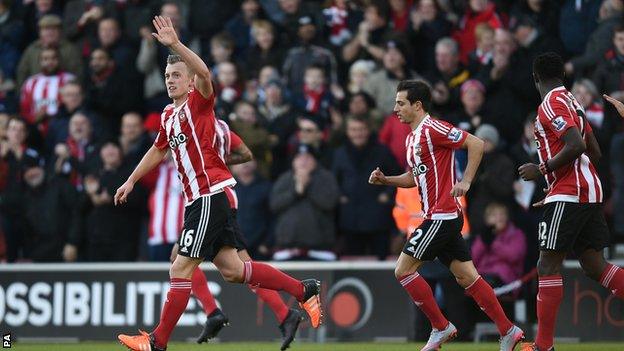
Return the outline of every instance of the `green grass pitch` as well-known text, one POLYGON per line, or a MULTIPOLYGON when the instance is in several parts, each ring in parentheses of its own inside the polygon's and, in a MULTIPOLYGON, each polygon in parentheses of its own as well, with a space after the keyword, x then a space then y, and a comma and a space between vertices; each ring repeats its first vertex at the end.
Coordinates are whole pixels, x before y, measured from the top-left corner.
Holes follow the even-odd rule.
MULTIPOLYGON (((324 344, 294 343, 288 351, 408 351, 420 350, 422 343, 328 343, 324 344)), ((188 343, 171 343, 168 347, 168 351, 270 351, 279 351, 279 344, 275 343, 215 343, 199 345, 188 343)), ((22 351, 81 351, 85 350, 92 351, 127 350, 118 343, 90 343, 68 344, 25 344, 15 343, 11 349, 22 351)), ((557 344, 556 351, 619 351, 624 350, 624 343, 583 343, 581 344, 557 344)), ((443 347, 442 351, 498 351, 498 344, 494 343, 449 343, 443 347)))

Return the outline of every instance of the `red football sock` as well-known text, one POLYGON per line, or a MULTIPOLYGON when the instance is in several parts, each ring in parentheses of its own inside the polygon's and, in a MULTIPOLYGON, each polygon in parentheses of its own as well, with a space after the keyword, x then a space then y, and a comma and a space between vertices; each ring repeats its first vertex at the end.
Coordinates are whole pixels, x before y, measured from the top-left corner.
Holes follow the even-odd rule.
POLYGON ((512 322, 508 319, 503 310, 491 286, 479 276, 472 284, 465 289, 468 294, 474 299, 477 304, 496 325, 499 331, 500 335, 505 335, 513 326, 512 322))
POLYGON ((281 325, 286 317, 287 317, 289 310, 277 291, 273 290, 266 289, 260 288, 255 288, 251 285, 248 285, 251 290, 259 296, 261 300, 265 302, 274 313, 279 323, 281 325))
POLYGON ((535 344, 542 350, 548 350, 554 345, 554 330, 559 306, 563 298, 563 285, 561 275, 546 276, 539 277, 539 288, 537 298, 537 306, 538 328, 535 344))
POLYGON ((299 281, 267 264, 250 261, 244 261, 244 282, 253 286, 256 287, 279 291, 279 290, 283 290, 295 297, 298 301, 302 301, 304 296, 304 291, 303 284, 299 281))
POLYGON ((427 317, 431 323, 432 327, 438 330, 443 330, 448 326, 449 322, 444 316, 440 310, 433 296, 432 290, 427 282, 416 272, 415 273, 402 276, 398 280, 411 297, 414 302, 423 312, 427 317))
POLYGON ((206 314, 209 315, 217 308, 216 303, 212 294, 208 287, 208 283, 205 275, 198 265, 193 272, 192 279, 192 293, 201 304, 206 314))
POLYGON ((172 331, 186 308, 191 292, 191 280, 187 279, 171 278, 169 291, 161 315, 159 324, 154 330, 152 334, 154 335, 156 346, 161 348, 166 346, 170 337, 172 331))
POLYGON ((607 264, 607 266, 601 275, 600 280, 600 284, 610 290, 612 294, 620 298, 624 299, 624 270, 621 268, 612 264, 607 264))

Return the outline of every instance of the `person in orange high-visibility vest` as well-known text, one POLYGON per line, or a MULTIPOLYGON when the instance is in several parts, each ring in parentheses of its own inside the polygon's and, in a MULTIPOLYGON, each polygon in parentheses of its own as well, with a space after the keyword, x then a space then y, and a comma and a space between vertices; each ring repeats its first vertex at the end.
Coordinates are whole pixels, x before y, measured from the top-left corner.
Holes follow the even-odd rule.
MULTIPOLYGON (((422 205, 420 195, 416 187, 412 188, 398 188, 397 191, 395 201, 395 206, 393 210, 393 215, 397 228, 408 237, 418 228, 423 221, 422 205)), ((464 224, 462 229, 462 233, 464 236, 470 233, 470 227, 466 213, 466 202, 465 197, 461 197, 460 202, 462 206, 464 219, 464 224)))

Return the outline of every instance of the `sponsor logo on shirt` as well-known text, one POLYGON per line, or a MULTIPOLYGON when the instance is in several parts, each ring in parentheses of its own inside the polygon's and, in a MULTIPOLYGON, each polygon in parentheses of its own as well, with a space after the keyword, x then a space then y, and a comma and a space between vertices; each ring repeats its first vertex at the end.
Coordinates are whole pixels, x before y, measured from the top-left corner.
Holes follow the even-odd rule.
POLYGON ((425 173, 428 171, 428 167, 424 164, 419 164, 415 166, 412 169, 413 176, 416 177, 425 173))
POLYGON ((451 129, 447 136, 447 138, 451 140, 452 142, 456 143, 460 141, 462 137, 462 131, 454 127, 454 128, 451 129))
POLYGON ((556 131, 562 131, 565 127, 567 124, 563 117, 559 116, 551 121, 551 122, 553 126, 556 131))
POLYGON ((178 133, 180 134, 170 136, 169 139, 169 145, 171 149, 175 149, 188 140, 188 138, 185 134, 181 133, 178 133))

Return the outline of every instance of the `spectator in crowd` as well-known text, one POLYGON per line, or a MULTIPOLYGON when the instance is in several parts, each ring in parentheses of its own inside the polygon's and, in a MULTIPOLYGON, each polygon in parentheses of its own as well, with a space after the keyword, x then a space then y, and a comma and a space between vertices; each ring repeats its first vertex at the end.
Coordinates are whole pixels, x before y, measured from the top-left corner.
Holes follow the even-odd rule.
POLYGON ((349 81, 347 85, 347 92, 351 94, 355 94, 360 92, 364 90, 365 85, 372 73, 375 65, 372 61, 358 60, 351 65, 349 69, 349 81))
MULTIPOLYGON (((164 77, 164 69, 169 51, 167 48, 157 44, 152 34, 151 28, 143 25, 140 29, 140 36, 141 38, 139 51, 136 60, 136 67, 140 73, 144 76, 143 85, 145 104, 145 109, 149 112, 160 112, 170 101, 167 95, 164 77)), ((168 1, 161 5, 160 15, 171 19, 179 37, 183 43, 188 44, 190 33, 183 27, 179 4, 168 1)), ((200 50, 197 46, 192 48, 196 51, 200 50)), ((201 9, 194 9, 198 11, 201 9)))
POLYGON ((257 77, 262 67, 269 65, 276 67, 282 67, 284 58, 284 52, 280 45, 276 42, 276 36, 274 27, 268 20, 255 20, 251 27, 251 34, 254 40, 254 45, 247 50, 246 63, 247 75, 250 77, 257 77))
POLYGON ((100 169, 84 177, 84 187, 87 200, 84 205, 83 212, 87 213, 86 224, 87 260, 92 262, 115 261, 134 261, 137 256, 138 239, 141 223, 141 215, 145 207, 144 195, 141 186, 136 187, 123 208, 114 206, 113 201, 114 193, 118 187, 122 185, 130 173, 130 169, 123 167, 123 158, 121 149, 116 143, 108 142, 103 145, 99 154, 102 165, 100 169), (118 244, 124 242, 123 246, 118 244))
POLYGON ((320 46, 312 44, 317 34, 317 29, 312 17, 307 14, 299 18, 298 37, 299 41, 297 46, 293 46, 288 52, 285 59, 282 72, 288 88, 292 91, 301 91, 305 83, 304 81, 305 71, 309 66, 314 65, 322 67, 327 83, 331 85, 333 91, 342 89, 338 86, 337 65, 336 60, 332 52, 320 46))
POLYGON ((474 50, 476 46, 475 33, 476 26, 482 23, 486 23, 495 29, 503 27, 503 22, 497 12, 494 2, 487 0, 469 0, 465 13, 459 23, 459 27, 453 36, 459 44, 458 52, 461 62, 467 63, 468 54, 474 50))
POLYGON ((624 96, 622 85, 621 73, 624 72, 624 63, 620 61, 624 54, 624 24, 619 24, 613 27, 612 45, 613 49, 604 60, 601 60, 593 75, 592 79, 595 84, 598 91, 603 92, 617 99, 622 99, 624 96))
POLYGON ((141 108, 142 99, 141 86, 138 75, 135 74, 130 70, 125 69, 116 65, 109 52, 102 48, 98 48, 92 51, 89 62, 89 74, 85 82, 86 100, 87 106, 102 116, 102 122, 106 130, 110 130, 116 135, 119 130, 121 116, 127 111, 138 110, 141 108))
POLYGON ((122 151, 124 161, 126 167, 133 168, 138 164, 140 160, 150 147, 152 143, 144 128, 142 116, 136 112, 126 112, 121 119, 121 123, 119 141, 119 145, 122 151))
POLYGON ((539 104, 539 98, 535 90, 531 70, 531 64, 524 51, 519 50, 513 36, 506 30, 498 29, 495 34, 494 55, 491 63, 483 67, 477 78, 486 86, 486 101, 487 107, 490 112, 490 123, 497 128, 504 140, 509 143, 515 143, 519 138, 522 131, 522 124, 526 115, 539 104), (510 105, 515 107, 509 110, 510 105))
MULTIPOLYGON (((385 120, 385 116, 377 109, 376 100, 374 97, 363 91, 352 95, 348 98, 348 107, 347 116, 358 116, 367 119, 370 123, 371 130, 375 133, 379 131, 385 120)), ((340 130, 344 130, 344 126, 340 126, 340 130)))
POLYGON ((276 179, 281 173, 286 171, 290 167, 288 163, 288 143, 290 138, 297 131, 297 114, 284 95, 284 89, 281 83, 277 80, 270 80, 265 87, 265 101, 259 106, 259 111, 267 121, 267 128, 271 136, 271 152, 273 161, 271 165, 270 179, 276 179))
POLYGON ((59 1, 49 0, 38 0, 36 1, 24 2, 24 8, 22 11, 22 20, 25 32, 25 44, 28 45, 37 39, 38 31, 38 24, 41 19, 47 15, 61 16, 59 1))
POLYGON ((3 74, 5 80, 14 82, 16 73, 17 64, 23 48, 24 42, 24 30, 23 26, 15 12, 11 10, 11 0, 2 0, 0 3, 0 70, 3 74))
POLYGON ((269 131, 260 123, 255 107, 251 104, 241 99, 235 106, 234 111, 230 118, 232 130, 238 134, 251 151, 258 165, 259 172, 264 176, 268 176, 271 165, 271 159, 270 155, 271 145, 271 140, 269 131))
MULTIPOLYGON (((332 169, 333 151, 324 139, 324 134, 321 121, 318 117, 312 115, 302 114, 298 119, 297 124, 298 128, 297 133, 296 144, 303 144, 312 150, 313 154, 317 156, 317 160, 324 169, 332 169)), ((292 148, 292 153, 289 155, 291 159, 298 150, 295 144, 292 148)))
POLYGON ((81 219, 78 205, 79 201, 79 194, 66 178, 53 176, 46 179, 46 173, 42 165, 32 165, 25 169, 23 176, 24 180, 24 187, 19 200, 16 204, 24 221, 22 234, 25 239, 30 238, 31 247, 30 258, 36 262, 72 262, 77 260, 81 241, 81 219))
POLYGON ((86 115, 78 111, 70 118, 69 125, 69 134, 66 142, 55 145, 52 161, 52 165, 56 173, 64 175, 68 177, 72 183, 78 190, 82 190, 82 181, 84 176, 95 169, 98 161, 98 145, 93 135, 93 130, 90 121, 86 115))
POLYGON ((0 70, 0 111, 13 113, 17 111, 17 97, 15 93, 15 85, 14 81, 10 79, 6 79, 1 69, 0 70))
POLYGON ((361 117, 351 116, 346 122, 347 143, 336 150, 332 168, 340 190, 340 203, 338 220, 340 232, 343 236, 344 244, 344 253, 348 255, 373 255, 382 261, 388 254, 390 239, 390 234, 393 228, 392 211, 394 203, 395 191, 393 187, 385 186, 372 186, 368 181, 370 170, 378 167, 388 174, 395 174, 400 173, 400 169, 388 149, 372 138, 368 120, 361 117))
POLYGON ((559 37, 559 3, 550 1, 538 0, 521 0, 513 3, 510 13, 510 27, 514 26, 516 21, 520 18, 525 17, 531 18, 538 26, 541 31, 559 37))
POLYGON ((326 75, 323 67, 319 65, 314 64, 305 68, 304 79, 303 85, 300 90, 295 90, 293 98, 298 109, 319 117, 324 122, 328 122, 330 118, 329 113, 329 109, 333 102, 332 96, 326 81, 326 75))
POLYGON ((475 267, 486 280, 493 286, 498 286, 510 283, 521 277, 524 267, 524 262, 527 249, 525 234, 512 223, 510 219, 509 209, 506 205, 494 202, 489 204, 485 209, 484 217, 485 229, 476 238, 472 245, 472 256, 475 267))
POLYGON ((115 18, 109 17, 101 19, 98 23, 97 32, 97 41, 93 43, 92 47, 96 47, 102 48, 109 52, 116 66, 123 67, 127 69, 136 70, 134 63, 136 52, 121 35, 122 34, 119 22, 115 18))
POLYGON ((219 68, 220 64, 228 62, 234 62, 234 53, 235 47, 234 38, 227 32, 220 32, 212 37, 210 41, 210 60, 207 61, 211 63, 210 69, 217 75, 219 74, 219 68))
POLYGON ((468 68, 472 75, 476 74, 482 67, 487 65, 492 61, 494 48, 494 41, 495 31, 488 23, 481 23, 475 27, 476 49, 468 54, 468 68))
POLYGON ((102 2, 78 0, 69 0, 65 6, 62 18, 64 31, 66 38, 75 43, 80 47, 88 49, 92 41, 97 37, 98 27, 98 22, 106 16, 110 16, 115 15, 110 11, 111 7, 104 6, 102 2))
POLYGON ((284 30, 282 42, 289 47, 295 46, 300 36, 300 29, 301 25, 300 20, 303 17, 309 17, 311 25, 317 28, 322 28, 323 21, 320 15, 318 4, 314 4, 307 1, 297 0, 279 0, 278 3, 283 16, 281 22, 278 22, 284 30))
POLYGON ((39 166, 41 160, 37 151, 28 147, 26 143, 28 132, 26 124, 23 119, 11 118, 8 123, 5 140, 0 141, 0 162, 6 171, 5 185, 0 197, 0 206, 3 230, 7 249, 7 262, 14 262, 19 259, 29 257, 32 248, 29 244, 30 239, 22 235, 24 228, 23 214, 20 210, 20 197, 25 187, 23 175, 27 169, 39 166))
POLYGON ((65 72, 60 69, 59 54, 57 48, 46 48, 40 51, 40 71, 36 74, 27 78, 21 90, 20 105, 20 112, 22 117, 31 125, 36 126, 39 131, 44 134, 46 133, 49 119, 58 113, 61 102, 61 96, 60 91, 67 82, 75 78, 73 74, 65 72))
POLYGON ((410 6, 412 1, 404 0, 388 0, 391 10, 391 19, 389 24, 395 32, 405 33, 410 26, 410 6))
POLYGON ((69 129, 69 121, 72 115, 79 111, 89 118, 90 123, 93 127, 93 131, 95 139, 103 140, 111 135, 111 131, 105 131, 98 115, 85 107, 84 100, 84 94, 80 82, 69 80, 60 90, 60 95, 61 103, 58 113, 51 118, 48 126, 48 130, 45 139, 45 154, 47 158, 52 154, 55 146, 59 143, 63 143, 67 140, 69 129))
POLYGON ((329 33, 329 43, 338 49, 344 46, 347 42, 353 38, 353 33, 358 21, 360 20, 361 12, 357 4, 354 2, 346 0, 337 0, 331 2, 323 11, 326 26, 329 33))
POLYGON ((405 140, 412 131, 409 125, 400 122, 400 121, 394 112, 386 117, 382 126, 379 132, 379 142, 387 147, 391 152, 401 169, 406 169, 407 165, 405 140))
POLYGON ((210 49, 210 40, 216 34, 222 31, 228 19, 232 17, 238 10, 238 1, 208 0, 191 0, 187 8, 191 9, 188 20, 190 32, 198 36, 201 47, 201 57, 209 57, 210 49))
POLYGON ((475 135, 484 141, 484 152, 480 168, 477 172, 471 186, 472 191, 468 195, 468 214, 471 227, 473 233, 480 234, 485 230, 484 215, 485 209, 489 203, 497 201, 507 206, 513 205, 513 184, 516 178, 516 169, 513 168, 513 162, 505 154, 500 151, 499 146, 500 137, 496 128, 488 124, 483 124, 476 130, 475 135))
POLYGON ((473 79, 469 79, 462 84, 460 90, 461 109, 448 116, 448 121, 460 128, 469 132, 472 133, 483 123, 489 123, 488 119, 489 114, 485 108, 485 96, 486 92, 485 87, 479 80, 473 79))
MULTIPOLYGON (((598 11, 598 25, 594 30, 594 25, 590 26, 583 26, 575 19, 570 18, 565 26, 562 22, 561 29, 561 37, 568 51, 574 54, 578 54, 565 64, 565 70, 568 75, 574 74, 578 77, 582 77, 590 74, 611 46, 614 39, 614 29, 621 23, 624 10, 624 3, 620 0, 603 0, 598 11), (573 42, 582 40, 586 38, 586 44, 583 40, 580 52, 570 47, 573 42), (586 28, 584 35, 578 35, 582 33, 571 33, 571 31, 586 28)), ((599 1, 591 1, 582 5, 583 12, 591 12, 599 1)), ((567 17, 566 6, 562 13, 562 20, 567 17)), ((596 17, 591 15, 584 17, 589 20, 594 21, 596 17)), ((573 1, 567 1, 569 4, 573 1)))
POLYGON ((238 68, 231 62, 227 61, 217 64, 217 71, 218 73, 216 79, 217 81, 215 93, 218 97, 215 109, 216 114, 220 116, 229 116, 233 109, 235 104, 241 97, 243 92, 243 88, 238 70, 238 68))
POLYGON ((533 62, 534 58, 540 54, 548 51, 552 51, 564 56, 564 49, 558 38, 549 33, 543 31, 533 19, 527 16, 518 19, 512 29, 516 40, 519 45, 527 51, 529 62, 533 62))
POLYGON ((21 87, 24 81, 29 77, 40 71, 40 64, 41 52, 43 49, 56 48, 60 55, 59 63, 62 71, 71 73, 80 77, 82 70, 80 53, 74 45, 62 37, 61 26, 61 19, 55 15, 46 15, 41 18, 38 23, 39 27, 39 39, 28 46, 24 52, 20 60, 17 73, 17 86, 21 87))
POLYGON ((450 38, 446 37, 439 40, 436 45, 435 50, 435 58, 436 66, 434 70, 426 73, 425 78, 432 84, 432 99, 435 110, 441 113, 447 113, 457 108, 459 104, 459 89, 462 83, 468 79, 470 75, 469 71, 464 68, 460 61, 459 48, 457 42, 450 38))
POLYGON ((383 56, 383 67, 371 75, 364 85, 364 90, 370 95, 375 97, 378 108, 383 115, 391 114, 395 105, 396 87, 401 80, 420 78, 416 73, 410 70, 407 59, 410 55, 406 43, 396 40, 391 40, 386 43, 385 50, 383 56))
POLYGON ((420 0, 410 14, 410 27, 407 34, 413 47, 418 49, 419 54, 414 56, 414 64, 413 68, 418 72, 428 72, 435 69, 435 51, 436 43, 441 39, 450 35, 453 25, 446 17, 439 7, 435 0, 420 0))
POLYGON ((271 191, 271 183, 268 181, 257 172, 257 163, 253 159, 252 161, 237 165, 232 166, 232 172, 237 182, 236 191, 239 202, 239 207, 237 213, 237 219, 238 223, 247 243, 247 249, 252 258, 257 259, 270 259, 270 245, 271 215, 269 205, 269 198, 271 191))
POLYGON ((364 19, 359 25, 357 33, 353 39, 342 48, 342 57, 345 62, 352 62, 359 59, 382 61, 384 53, 383 46, 388 40, 392 34, 388 26, 390 15, 390 9, 388 3, 384 0, 373 0, 365 6, 364 15, 364 19))
POLYGON ((240 11, 226 23, 225 30, 232 35, 235 40, 235 52, 240 57, 244 56, 245 52, 252 42, 252 23, 262 17, 262 9, 258 0, 242 0, 240 7, 240 11))
POLYGON ((181 182, 177 180, 178 175, 176 166, 170 152, 164 161, 153 171, 141 180, 141 184, 149 193, 147 204, 149 213, 148 236, 147 242, 148 246, 148 259, 151 261, 169 261, 174 244, 178 241, 180 234, 184 212, 185 201, 183 196, 181 182))
POLYGON ((292 161, 292 169, 286 172, 279 177, 273 186, 270 198, 270 208, 276 216, 275 233, 275 243, 276 251, 273 256, 273 260, 307 259, 318 260, 335 260, 336 256, 333 250, 335 243, 335 230, 334 217, 339 195, 339 189, 333 174, 318 164, 317 159, 311 148, 303 144, 298 147, 298 151, 292 161))

